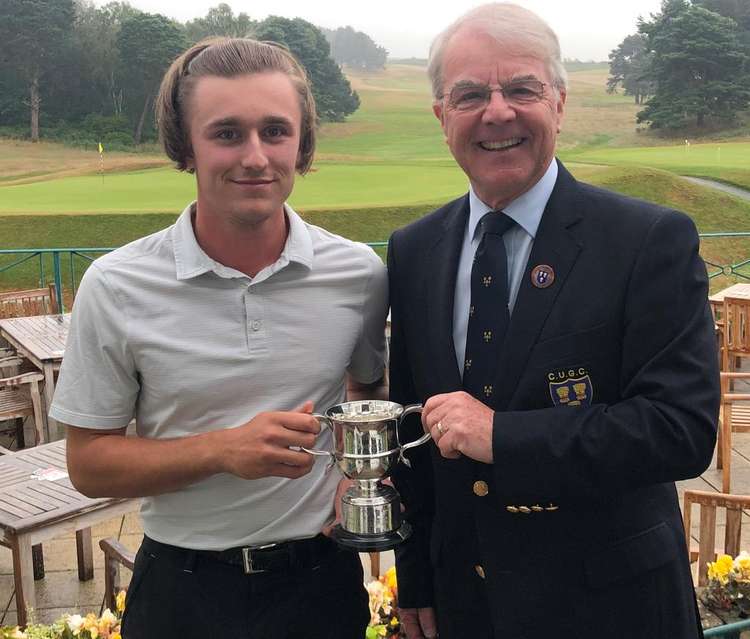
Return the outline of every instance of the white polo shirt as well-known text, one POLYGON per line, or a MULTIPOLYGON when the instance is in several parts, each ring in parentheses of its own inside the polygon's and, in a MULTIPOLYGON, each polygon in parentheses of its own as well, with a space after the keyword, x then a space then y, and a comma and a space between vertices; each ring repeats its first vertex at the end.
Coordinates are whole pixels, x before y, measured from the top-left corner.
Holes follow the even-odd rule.
MULTIPOLYGON (((387 311, 387 280, 384 264, 371 249, 306 223, 288 205, 289 234, 280 258, 253 278, 213 261, 197 244, 192 225, 190 204, 171 227, 127 245, 96 260, 86 272, 76 297, 68 342, 50 415, 59 421, 79 427, 105 429, 124 427, 136 415, 138 437, 172 438, 241 425, 263 410, 290 410, 311 399, 318 413, 345 399, 345 370, 363 384, 378 380, 383 372, 385 353, 384 328, 387 311)), ((158 541, 183 547, 211 550, 313 536, 331 519, 339 472, 325 472, 326 458, 317 458, 312 472, 298 480, 273 477, 246 481, 229 474, 219 474, 175 492, 144 499, 142 512, 145 534, 158 541)), ((331 434, 325 429, 318 438, 316 447, 331 448, 331 434)))

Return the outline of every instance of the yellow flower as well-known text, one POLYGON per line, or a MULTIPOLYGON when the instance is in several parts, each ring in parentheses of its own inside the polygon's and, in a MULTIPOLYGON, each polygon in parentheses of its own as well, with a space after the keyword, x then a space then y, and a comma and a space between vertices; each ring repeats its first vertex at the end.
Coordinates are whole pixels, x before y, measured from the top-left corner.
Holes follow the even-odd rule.
POLYGON ((121 634, 118 632, 116 632, 111 635, 110 639, 122 639, 121 634))
POLYGON ((116 611, 121 614, 124 610, 125 607, 126 591, 122 590, 116 595, 116 611))
POLYGON ((97 621, 96 617, 92 612, 86 615, 83 621, 83 628, 87 630, 91 629, 96 627, 97 621))
POLYGON ((395 565, 394 567, 389 568, 383 576, 384 583, 391 591, 395 592, 397 589, 397 579, 395 565))
POLYGON ((116 616, 107 608, 103 612, 98 625, 100 630, 108 629, 116 624, 118 620, 116 616))
POLYGON ((719 556, 715 562, 708 562, 708 579, 717 581, 723 585, 727 583, 729 579, 729 575, 734 565, 734 561, 731 556, 724 554, 719 556))
POLYGON ((750 556, 746 551, 742 551, 734 560, 733 569, 733 577, 737 582, 746 583, 750 583, 750 556))

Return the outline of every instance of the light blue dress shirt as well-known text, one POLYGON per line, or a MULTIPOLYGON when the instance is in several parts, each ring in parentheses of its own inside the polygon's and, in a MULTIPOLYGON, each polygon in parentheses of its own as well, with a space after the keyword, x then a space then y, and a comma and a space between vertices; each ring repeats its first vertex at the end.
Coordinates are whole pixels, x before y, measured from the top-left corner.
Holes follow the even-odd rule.
MULTIPOLYGON (((553 159, 544 175, 534 186, 502 210, 517 223, 503 235, 508 261, 509 289, 509 310, 512 314, 518 292, 532 249, 535 236, 547 203, 556 182, 558 171, 557 162, 553 159)), ((466 226, 456 278, 453 314, 453 338, 459 372, 463 375, 466 339, 471 298, 471 273, 474 255, 481 239, 481 232, 478 227, 480 220, 485 214, 493 209, 478 198, 470 185, 469 194, 470 215, 466 226)))

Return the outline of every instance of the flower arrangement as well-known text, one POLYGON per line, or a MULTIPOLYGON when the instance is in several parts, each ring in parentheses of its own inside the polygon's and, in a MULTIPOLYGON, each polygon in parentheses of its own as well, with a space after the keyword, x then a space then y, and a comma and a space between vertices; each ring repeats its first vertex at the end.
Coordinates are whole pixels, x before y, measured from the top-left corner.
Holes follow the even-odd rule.
POLYGON ((707 566, 708 582, 704 595, 704 601, 708 607, 727 611, 735 609, 742 615, 750 614, 750 554, 743 550, 737 557, 733 558, 726 554, 718 556, 716 562, 709 562, 707 566))
POLYGON ((394 639, 400 636, 400 625, 397 615, 397 583, 395 567, 391 567, 387 572, 378 579, 365 585, 369 596, 369 606, 371 617, 366 633, 365 639, 394 639))
POLYGON ((0 639, 121 639, 120 626, 125 604, 125 591, 121 591, 116 598, 116 609, 114 613, 106 608, 100 617, 92 613, 83 616, 78 614, 72 615, 65 615, 54 623, 47 625, 30 623, 23 632, 18 626, 12 627, 0 627, 0 639))

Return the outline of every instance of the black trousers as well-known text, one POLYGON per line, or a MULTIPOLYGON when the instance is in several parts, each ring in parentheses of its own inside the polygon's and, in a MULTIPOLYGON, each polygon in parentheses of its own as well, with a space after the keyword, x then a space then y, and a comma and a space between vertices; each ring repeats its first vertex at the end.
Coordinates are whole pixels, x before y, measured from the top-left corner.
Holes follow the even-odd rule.
POLYGON ((248 575, 241 566, 223 562, 206 553, 191 551, 161 544, 145 537, 136 557, 133 574, 127 595, 122 632, 123 639, 163 639, 168 636, 186 639, 333 639, 363 639, 369 619, 368 597, 363 585, 363 571, 358 554, 338 549, 333 541, 325 540, 324 551, 317 553, 314 561, 248 575))

